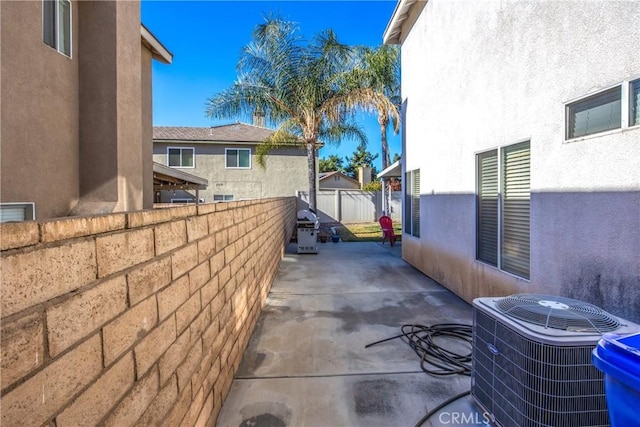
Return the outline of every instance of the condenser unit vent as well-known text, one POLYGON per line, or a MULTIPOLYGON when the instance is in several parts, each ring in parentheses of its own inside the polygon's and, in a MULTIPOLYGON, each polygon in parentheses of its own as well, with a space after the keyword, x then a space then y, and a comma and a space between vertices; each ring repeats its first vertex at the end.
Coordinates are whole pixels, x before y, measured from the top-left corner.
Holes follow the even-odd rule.
POLYGON ((596 332, 600 334, 620 328, 620 321, 602 309, 587 303, 569 298, 557 297, 548 298, 548 296, 533 294, 519 294, 499 299, 496 303, 497 308, 506 315, 514 318, 545 327, 563 330, 585 332, 596 332))
POLYGON ((640 331, 639 326, 615 317, 592 305, 575 300, 545 295, 521 294, 503 298, 478 298, 473 301, 474 324, 473 341, 472 395, 477 402, 492 418, 496 424, 506 427, 579 426, 609 426, 609 421, 602 373, 594 367, 591 361, 591 354, 603 332, 608 331, 623 335, 640 331))

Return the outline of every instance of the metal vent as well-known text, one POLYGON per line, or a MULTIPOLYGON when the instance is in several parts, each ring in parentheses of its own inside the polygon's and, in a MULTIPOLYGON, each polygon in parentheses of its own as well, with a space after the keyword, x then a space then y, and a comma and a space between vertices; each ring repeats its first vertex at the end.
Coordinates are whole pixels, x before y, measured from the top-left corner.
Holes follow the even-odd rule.
POLYGON ((548 328, 570 331, 583 332, 596 332, 601 333, 613 331, 621 326, 620 321, 603 310, 585 302, 563 297, 535 294, 517 294, 502 298, 496 301, 496 307, 507 316, 548 328))

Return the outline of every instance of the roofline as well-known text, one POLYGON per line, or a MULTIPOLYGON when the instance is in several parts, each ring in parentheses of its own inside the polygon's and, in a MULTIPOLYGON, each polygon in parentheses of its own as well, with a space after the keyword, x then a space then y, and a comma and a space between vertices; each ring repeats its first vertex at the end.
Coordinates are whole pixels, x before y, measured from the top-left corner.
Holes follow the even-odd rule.
POLYGON ((332 172, 327 172, 323 177, 319 177, 319 181, 323 180, 334 175, 339 174, 348 180, 352 181, 353 183, 357 183, 360 187, 361 183, 358 180, 354 179, 347 175, 339 171, 330 171, 332 172))
POLYGON ((227 144, 244 145, 259 145, 264 141, 252 141, 220 140, 213 140, 191 139, 158 139, 154 138, 152 142, 157 143, 186 144, 195 144, 193 143, 202 144, 222 144, 229 145, 227 144))
POLYGON ((207 186, 208 184, 208 180, 188 173, 174 168, 172 168, 156 162, 153 162, 153 173, 160 173, 174 178, 181 179, 185 181, 190 182, 195 184, 207 186))
POLYGON ((152 57, 157 60, 166 64, 172 64, 173 54, 167 50, 161 42, 141 23, 140 28, 142 40, 144 44, 148 47, 152 53, 152 57))
POLYGON ((398 2, 383 34, 383 43, 391 45, 403 43, 422 9, 425 7, 429 0, 398 0, 398 2))
MULTIPOLYGON (((401 165, 401 160, 397 160, 397 161, 390 165, 386 168, 377 174, 377 177, 382 179, 386 178, 385 174, 386 175, 390 173, 396 168, 401 165)), ((396 176, 402 177, 401 173, 400 171, 400 175, 393 175, 388 177, 398 177, 396 176)))

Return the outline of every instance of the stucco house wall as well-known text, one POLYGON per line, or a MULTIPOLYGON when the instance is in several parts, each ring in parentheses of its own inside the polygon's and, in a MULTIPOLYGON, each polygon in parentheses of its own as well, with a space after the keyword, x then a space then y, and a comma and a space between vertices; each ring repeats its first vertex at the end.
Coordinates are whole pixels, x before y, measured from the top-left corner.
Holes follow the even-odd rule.
MULTIPOLYGON (((225 196, 232 196, 234 200, 295 196, 297 191, 308 191, 307 161, 306 151, 300 148, 278 149, 269 152, 266 158, 266 168, 261 168, 256 159, 256 152, 257 142, 251 143, 241 143, 230 141, 176 141, 166 142, 155 139, 153 149, 153 161, 168 166, 168 147, 195 148, 195 162, 193 168, 175 168, 208 180, 208 185, 206 189, 199 192, 199 197, 206 202, 214 202, 214 195, 225 196), (251 149, 251 167, 247 169, 236 169, 226 168, 225 149, 247 149, 251 149)), ((172 198, 180 199, 192 197, 196 194, 182 191, 161 191, 161 203, 170 203, 172 198)), ((241 126, 252 127, 250 124, 241 126)))
MULTIPOLYGON (((2 101, 1 118, 1 178, 0 197, 2 202, 22 202, 37 201, 36 214, 41 218, 66 215, 79 199, 79 130, 77 125, 79 113, 78 78, 79 72, 76 54, 78 47, 78 37, 72 37, 72 59, 65 56, 43 43, 42 14, 42 2, 2 1, 0 5, 1 35, 1 97, 2 101)), ((79 2, 72 2, 72 15, 77 16, 79 2)), ((78 20, 73 19, 72 33, 78 35, 78 20)))
POLYGON ((640 78, 640 3, 623 1, 557 2, 522 1, 514 2, 483 1, 479 2, 429 0, 411 25, 410 18, 402 29, 403 160, 403 172, 420 169, 420 238, 403 235, 403 258, 470 302, 474 297, 529 292, 549 293, 582 299, 636 322, 640 319, 640 126, 630 127, 573 140, 565 141, 565 103, 626 81, 640 78), (531 153, 530 280, 522 279, 476 260, 476 153, 530 140, 531 153))
POLYGON ((21 202, 35 202, 36 219, 45 219, 69 215, 116 212, 152 206, 151 77, 151 58, 171 63, 171 55, 140 23, 140 3, 136 1, 71 2, 71 51, 68 57, 43 42, 43 1, 7 1, 0 4, 2 49, 1 73, 2 125, 0 202, 4 203, 21 202))

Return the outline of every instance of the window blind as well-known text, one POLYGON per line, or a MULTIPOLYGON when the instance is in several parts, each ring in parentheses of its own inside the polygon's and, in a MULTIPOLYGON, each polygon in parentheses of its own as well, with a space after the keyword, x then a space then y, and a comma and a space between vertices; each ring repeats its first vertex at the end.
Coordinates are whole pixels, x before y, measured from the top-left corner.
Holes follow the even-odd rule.
POLYGON ((418 169, 405 173, 405 196, 404 219, 404 232, 415 237, 420 237, 420 170, 418 169))
POLYGON ((526 142, 503 148, 503 185, 502 209, 501 216, 502 221, 501 240, 501 269, 525 278, 529 279, 530 253, 530 143, 526 142))
POLYGON ((568 109, 569 122, 567 138, 575 138, 622 127, 621 126, 621 87, 619 86, 614 88, 569 105, 568 109))
POLYGON ((640 80, 637 80, 633 82, 631 82, 630 88, 630 93, 631 97, 630 101, 631 105, 630 112, 630 126, 640 125, 640 80))
POLYGON ((412 235, 415 237, 420 237, 420 170, 418 169, 413 171, 412 176, 412 235))
POLYGON ((405 197, 404 218, 404 222, 403 229, 406 234, 411 234, 412 210, 412 201, 411 182, 412 184, 411 176, 411 172, 406 172, 404 181, 405 197))
POLYGON ((476 253, 477 259, 497 267, 498 259, 498 198, 499 194, 498 173, 498 161, 497 150, 488 151, 477 155, 477 193, 478 197, 477 206, 477 244, 476 253))

